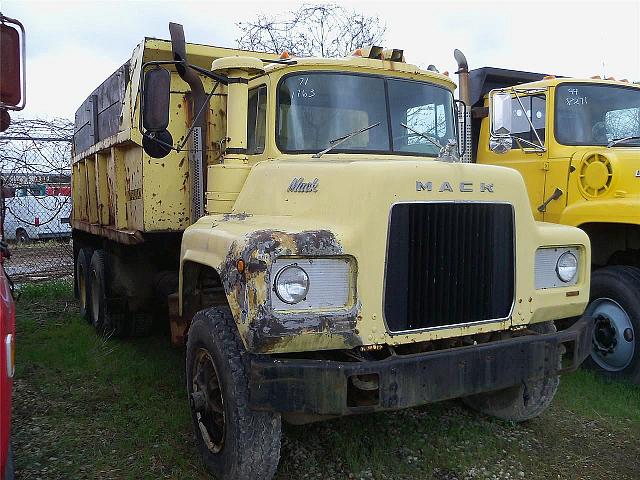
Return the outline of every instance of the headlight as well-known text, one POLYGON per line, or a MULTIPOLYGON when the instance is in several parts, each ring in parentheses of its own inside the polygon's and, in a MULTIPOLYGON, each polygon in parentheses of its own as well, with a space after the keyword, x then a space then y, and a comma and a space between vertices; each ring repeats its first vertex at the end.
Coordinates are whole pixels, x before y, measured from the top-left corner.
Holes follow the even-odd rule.
POLYGON ((553 247, 551 248, 540 248, 536 251, 535 264, 535 289, 541 289, 563 287, 575 285, 578 279, 578 270, 580 255, 580 250, 575 247, 553 247))
POLYGON ((575 276, 577 272, 577 259, 575 255, 569 251, 562 253, 558 259, 556 265, 556 272, 558 276, 562 281, 566 283, 571 281, 575 276))
POLYGON ((316 310, 329 311, 344 310, 348 308, 355 294, 355 280, 353 276, 353 257, 315 258, 296 258, 278 257, 271 266, 272 289, 271 302, 274 311, 312 311, 316 310))
POLYGON ((275 281, 275 292, 279 299, 290 305, 298 303, 306 298, 309 288, 309 278, 304 269, 294 264, 282 268, 277 274, 275 281))

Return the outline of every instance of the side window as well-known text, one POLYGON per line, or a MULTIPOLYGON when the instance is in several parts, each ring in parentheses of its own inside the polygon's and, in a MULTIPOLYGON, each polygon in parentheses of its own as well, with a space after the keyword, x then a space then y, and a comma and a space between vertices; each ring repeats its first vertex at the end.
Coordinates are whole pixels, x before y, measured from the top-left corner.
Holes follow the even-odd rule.
POLYGON ((266 98, 267 90, 266 86, 260 86, 249 91, 248 102, 247 129, 247 154, 259 154, 264 152, 266 131, 266 98))
MULTIPOLYGON (((520 96, 521 105, 517 98, 512 98, 512 136, 537 144, 536 132, 544 144, 545 138, 546 114, 546 97, 542 95, 534 96, 520 96), (529 118, 535 129, 535 133, 530 127, 529 118)), ((518 144, 514 137, 513 141, 513 148, 518 148, 518 144)), ((523 148, 527 148, 527 144, 523 144, 523 148)))

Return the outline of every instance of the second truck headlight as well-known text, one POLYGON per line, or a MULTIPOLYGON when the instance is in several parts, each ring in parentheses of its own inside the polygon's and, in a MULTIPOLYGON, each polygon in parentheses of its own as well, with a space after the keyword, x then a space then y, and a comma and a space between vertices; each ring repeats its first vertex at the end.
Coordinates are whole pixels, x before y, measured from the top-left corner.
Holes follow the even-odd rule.
POLYGON ((556 265, 556 272, 559 279, 566 283, 571 281, 576 276, 578 265, 577 258, 572 252, 568 251, 562 254, 558 259, 556 265))

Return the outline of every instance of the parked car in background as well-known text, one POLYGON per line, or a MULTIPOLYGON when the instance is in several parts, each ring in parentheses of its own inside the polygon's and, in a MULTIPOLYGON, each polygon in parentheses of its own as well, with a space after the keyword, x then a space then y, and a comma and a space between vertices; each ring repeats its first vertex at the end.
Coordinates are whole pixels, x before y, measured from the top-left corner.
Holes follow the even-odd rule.
POLYGON ((24 243, 34 240, 67 237, 71 237, 71 227, 69 221, 71 214, 71 200, 69 196, 63 195, 35 196, 29 195, 27 196, 18 196, 5 199, 5 219, 4 228, 6 240, 24 243))

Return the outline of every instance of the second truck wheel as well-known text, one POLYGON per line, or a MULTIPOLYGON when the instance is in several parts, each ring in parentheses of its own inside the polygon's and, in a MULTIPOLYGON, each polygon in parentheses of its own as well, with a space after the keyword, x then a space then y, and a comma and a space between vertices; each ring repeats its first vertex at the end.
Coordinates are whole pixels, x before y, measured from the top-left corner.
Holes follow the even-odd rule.
POLYGON ((593 316, 595 324, 593 339, 593 352, 584 365, 598 370, 608 377, 628 379, 635 383, 640 383, 640 340, 638 336, 640 329, 640 274, 640 268, 625 266, 612 266, 599 269, 592 274, 590 304, 586 313, 593 316))

